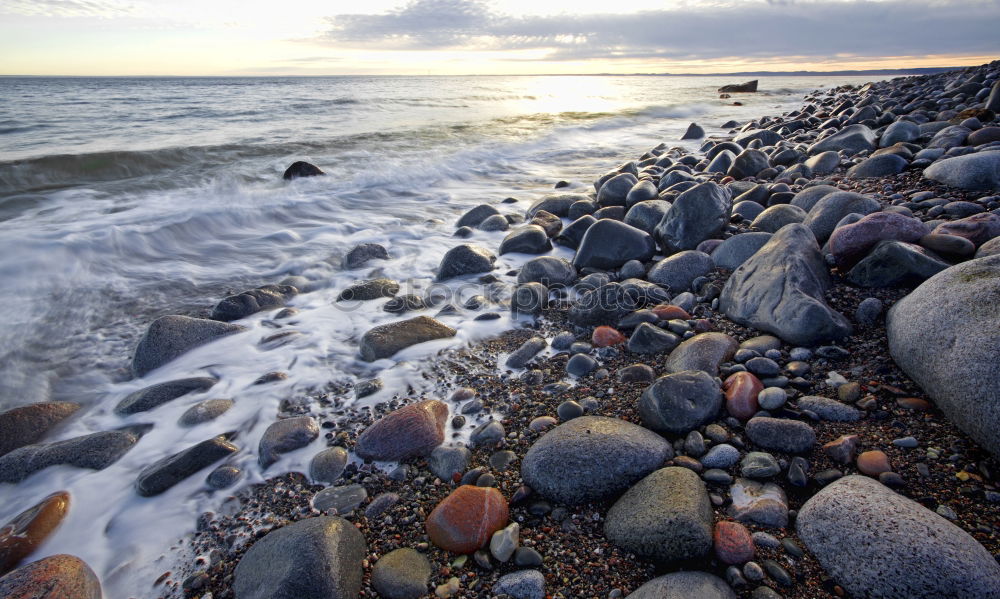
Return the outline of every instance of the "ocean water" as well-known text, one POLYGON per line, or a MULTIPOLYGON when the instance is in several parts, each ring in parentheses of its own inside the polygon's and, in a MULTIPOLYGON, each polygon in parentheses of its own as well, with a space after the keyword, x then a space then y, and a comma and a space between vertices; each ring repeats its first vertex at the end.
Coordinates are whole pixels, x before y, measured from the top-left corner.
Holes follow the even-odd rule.
MULTIPOLYGON (((86 407, 51 438, 56 440, 140 423, 154 426, 122 460, 99 473, 60 465, 35 474, 18 485, 0 484, 0 523, 54 491, 68 489, 74 498, 66 522, 33 557, 65 552, 81 556, 103 577, 108 597, 152 596, 151 581, 170 568, 180 552, 171 546, 194 526, 198 513, 217 509, 232 492, 210 492, 201 472, 155 498, 139 498, 132 489, 136 474, 147 464, 223 432, 238 430, 240 451, 230 462, 245 469, 244 485, 290 469, 303 470, 325 440, 288 455, 264 473, 256 464, 256 446, 283 399, 303 397, 331 382, 348 384, 378 375, 386 382, 384 391, 346 407, 353 410, 429 384, 419 374, 438 349, 472 343, 518 325, 507 316, 491 321, 472 321, 477 313, 464 311, 442 319, 460 331, 455 339, 418 346, 370 365, 357 358, 357 340, 372 326, 400 318, 382 311, 380 301, 346 306, 332 301, 349 283, 375 275, 399 280, 407 292, 426 293, 442 255, 455 244, 453 223, 465 210, 484 202, 519 213, 563 179, 573 184, 566 191, 588 192, 597 176, 661 143, 696 150, 700 142, 678 142, 690 121, 700 123, 711 136, 729 119, 740 121, 796 109, 807 92, 865 78, 774 77, 761 79, 761 93, 737 97, 745 106, 728 106, 714 91, 732 77, 556 76, 550 77, 108 78, 0 78, 0 306, 0 410, 42 400, 76 401, 86 407), (284 328, 301 333, 277 349, 259 342, 273 331, 264 312, 240 322, 251 329, 195 350, 137 381, 127 371, 135 344, 149 322, 166 313, 205 317, 222 296, 289 276, 306 277, 309 291, 290 302, 301 313, 284 328), (220 380, 208 393, 181 398, 150 412, 120 418, 112 409, 128 393, 157 382, 209 373, 220 380), (233 408, 217 420, 190 428, 178 427, 176 418, 197 401, 221 396, 236 400, 233 408), (341 257, 352 247, 368 241, 387 246, 392 259, 351 271, 340 268, 341 257), (283 182, 282 171, 296 159, 318 164, 329 176, 283 182), (252 385, 261 374, 286 371, 289 379, 269 385, 252 385)), ((471 280, 446 285, 457 301, 485 290, 471 280)), ((469 241, 495 250, 505 233, 476 232, 469 241)), ((498 259, 498 275, 518 266, 529 256, 507 255, 498 259)))

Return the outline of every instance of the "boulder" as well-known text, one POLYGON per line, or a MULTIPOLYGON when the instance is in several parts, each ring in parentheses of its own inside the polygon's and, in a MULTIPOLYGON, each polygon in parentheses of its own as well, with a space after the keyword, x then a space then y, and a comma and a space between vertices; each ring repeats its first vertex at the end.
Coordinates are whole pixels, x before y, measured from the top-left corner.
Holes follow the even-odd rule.
POLYGON ((14 408, 0 414, 0 457, 15 449, 38 442, 62 421, 79 410, 80 404, 68 402, 44 402, 14 408))
POLYGON ((579 194, 572 193, 568 194, 556 194, 546 196, 534 202, 529 208, 527 212, 528 218, 532 217, 538 212, 543 210, 560 217, 568 217, 570 206, 579 201, 590 201, 591 197, 584 194, 579 194))
POLYGON ((841 160, 840 155, 835 151, 823 151, 805 160, 803 165, 810 170, 814 176, 824 176, 834 172, 839 167, 841 160))
POLYGON ((86 563, 74 556, 63 554, 57 554, 32 562, 5 575, 0 580, 0 597, 7 599, 102 599, 103 595, 98 577, 86 563))
POLYGON ((132 393, 119 402, 115 408, 116 414, 127 415, 151 410, 175 399, 191 393, 206 391, 216 384, 217 379, 209 377, 195 377, 170 381, 150 386, 132 393))
POLYGON ((943 597, 975 597, 979 599, 1000 599, 1000 567, 991 554, 969 534, 923 506, 898 494, 871 478, 854 475, 837 480, 814 495, 802 507, 795 522, 799 537, 824 568, 852 597, 929 599, 943 597))
POLYGON ((430 563, 426 557, 415 549, 411 548, 400 548, 387 553, 378 560, 372 570, 372 587, 383 599, 418 599, 428 593, 428 585, 432 571, 430 563))
POLYGON ((222 337, 247 330, 245 327, 211 320, 175 315, 168 315, 156 319, 149 327, 139 342, 134 352, 132 363, 132 372, 137 377, 141 377, 192 349, 222 337))
POLYGON ((376 299, 395 296, 399 292, 400 287, 397 281, 385 278, 377 278, 375 279, 364 280, 354 283, 342 291, 338 296, 337 301, 368 301, 376 299))
POLYGON ((825 304, 824 294, 830 284, 824 261, 811 231, 802 224, 791 224, 783 228, 755 254, 736 270, 724 286, 720 299, 720 308, 731 319, 740 324, 775 334, 791 344, 814 345, 820 342, 844 337, 851 333, 851 326, 845 317, 825 304))
POLYGON ((228 322, 241 319, 261 311, 283 307, 288 300, 298 294, 298 289, 290 285, 268 285, 246 291, 239 294, 226 297, 215 306, 210 319, 228 322))
POLYGON ((634 185, 638 183, 636 176, 630 173, 623 173, 615 176, 610 179, 603 184, 598 192, 597 199, 598 205, 603 207, 610 206, 626 206, 626 197, 634 185))
POLYGON ((675 572, 652 579, 627 596, 628 599, 737 599, 737 596, 726 582, 714 575, 704 572, 690 571, 692 572, 675 572))
POLYGON ((549 256, 541 256, 528 261, 522 266, 517 278, 518 285, 533 282, 540 283, 548 288, 557 288, 569 286, 576 280, 577 272, 571 263, 565 259, 549 256))
POLYGON ((569 317, 572 322, 581 326, 603 324, 614 324, 624 316, 641 307, 642 302, 626 287, 616 282, 602 285, 594 289, 584 292, 570 308, 569 317))
POLYGON ((1000 254, 969 261, 946 269, 926 281, 892 307, 887 314, 886 327, 890 354, 896 362, 935 402, 950 420, 994 455, 1000 457, 1000 437, 995 433, 1000 427, 1000 388, 995 384, 996 356, 1000 354, 1000 313, 996 308, 1000 295, 1000 254))
POLYGON ((796 223, 801 223, 806 219, 807 215, 806 211, 792 204, 780 204, 769 207, 758 215, 751 223, 751 228, 766 233, 771 234, 775 233, 786 225, 796 223))
POLYGON ((857 193, 839 191, 822 197, 808 212, 803 224, 811 229, 816 240, 821 243, 826 241, 840 222, 850 214, 867 215, 882 210, 879 201, 857 193))
POLYGON ((456 223, 456 228, 460 228, 464 226, 471 227, 478 227, 482 222, 491 217, 501 215, 501 213, 494 207, 488 204, 480 204, 464 213, 456 223))
POLYGON ((587 215, 583 215, 561 230, 560 234, 553 240, 556 244, 573 249, 577 249, 585 233, 597 220, 593 216, 587 215))
POLYGON ((876 147, 875 143, 876 139, 873 131, 863 124, 853 124, 842 129, 836 133, 815 143, 808 148, 808 154, 812 156, 829 151, 838 152, 842 150, 849 155, 853 155, 863 151, 874 151, 876 147))
POLYGON ((897 241, 882 241, 847 273, 847 280, 856 285, 863 287, 917 286, 927 279, 950 266, 950 265, 929 251, 918 245, 897 241))
POLYGON ((361 340, 360 351, 362 359, 369 362, 384 358, 388 358, 405 348, 421 343, 455 336, 457 331, 432 318, 425 316, 419 316, 411 319, 376 326, 365 333, 361 340))
POLYGON ((283 173, 283 180, 290 180, 303 177, 308 177, 326 175, 323 171, 313 164, 303 161, 296 161, 289 166, 283 173))
POLYGON ((470 554, 482 548, 496 531, 501 529, 507 524, 509 513, 506 498, 495 488, 470 485, 462 485, 440 502, 432 511, 426 521, 426 529, 431 542, 446 551, 462 554, 470 554))
POLYGON ((186 478, 194 474, 200 470, 238 451, 238 447, 229 442, 225 437, 219 436, 202 442, 175 454, 164 458, 144 468, 139 474, 135 483, 135 487, 139 495, 147 497, 162 493, 186 478))
POLYGON ((738 346, 737 341, 725 333, 709 332, 696 335, 686 340, 670 353, 664 365, 665 371, 669 373, 677 373, 685 371, 702 371, 716 377, 720 365, 732 358, 738 346))
POLYGON ((847 173, 847 178, 850 179, 884 177, 900 173, 905 169, 908 164, 906 159, 896 154, 891 154, 890 153, 873 156, 850 168, 847 173))
POLYGON ((673 455, 671 445, 656 433, 626 421, 598 416, 581 416, 562 424, 548 432, 532 445, 522 461, 521 474, 525 483, 544 497, 570 505, 613 498, 659 467, 673 455))
POLYGON ((939 148, 947 150, 957 146, 962 146, 971 132, 969 128, 959 125, 952 125, 944 128, 937 132, 926 147, 929 148, 939 148))
POLYGON ((863 217, 858 222, 835 229, 828 240, 826 249, 834 258, 837 265, 843 267, 855 264, 882 240, 893 240, 914 243, 929 233, 927 226, 918 219, 893 212, 876 212, 863 217))
POLYGON ((537 225, 529 224, 513 230, 505 236, 498 250, 499 254, 515 253, 538 254, 544 253, 552 249, 551 241, 543 228, 537 225))
POLYGON ((765 232, 748 232, 732 236, 721 243, 711 254, 711 259, 716 267, 732 270, 736 269, 752 256, 771 239, 772 234, 765 232))
POLYGON ((771 146, 776 144, 782 139, 781 135, 773 131, 765 129, 751 129, 737 135, 733 141, 745 149, 751 142, 759 140, 762 146, 771 146))
POLYGON ((933 229, 933 233, 951 235, 965 238, 978 247, 990 240, 1000 236, 1000 215, 992 213, 980 213, 961 219, 942 223, 933 229))
POLYGON ((712 547, 712 531, 713 513, 704 482, 690 469, 678 467, 668 467, 654 471, 632 487, 609 509, 604 525, 605 537, 615 545, 640 557, 662 563, 701 557, 709 553, 712 547))
POLYGON ((685 133, 682 135, 681 140, 700 139, 705 137, 704 129, 695 123, 691 123, 688 127, 685 133))
POLYGON ((687 250, 676 253, 654 264, 647 274, 647 279, 651 282, 667 288, 674 293, 678 293, 689 290, 692 282, 697 278, 706 274, 714 267, 714 263, 709 255, 703 252, 692 250, 687 250))
POLYGON ((397 461, 426 456, 444 441, 444 428, 448 413, 448 408, 443 402, 436 400, 428 400, 400 408, 389 413, 365 429, 363 433, 358 437, 355 451, 360 458, 380 461, 397 461))
POLYGON ((920 137, 920 131, 919 127, 916 123, 905 120, 897 120, 887 127, 883 133, 879 141, 879 148, 886 148, 900 142, 912 142, 916 140, 920 137))
POLYGON ((38 503, 17 515, 0 528, 0 577, 15 568, 19 562, 31 554, 56 530, 63 520, 68 510, 70 502, 70 494, 64 491, 50 495, 38 503))
POLYGON ((279 420, 271 424, 265 431, 259 443, 258 452, 258 459, 261 467, 265 469, 278 460, 280 454, 296 450, 306 446, 319 436, 319 428, 314 419, 308 416, 299 416, 279 420))
POLYGON ((644 391, 638 402, 638 412, 644 426, 655 431, 683 435, 713 420, 722 405, 722 391, 713 377, 702 371, 683 371, 659 378, 644 391))
POLYGON ((674 253, 680 251, 694 249, 704 240, 718 236, 729 219, 731 202, 729 190, 712 182, 707 182, 698 185, 680 194, 655 229, 654 235, 666 253, 674 253))
POLYGON ((364 243, 356 246, 349 251, 344 257, 342 261, 342 268, 348 270, 362 267, 368 262, 372 260, 386 260, 390 259, 387 249, 382 245, 374 243, 364 243))
POLYGON ((460 276, 488 272, 492 270, 496 258, 490 251, 478 246, 468 244, 464 244, 455 247, 448 251, 442 259, 438 268, 436 280, 441 281, 460 276))
POLYGON ((652 257, 656 249, 654 239, 646 232, 618 221, 607 219, 601 219, 591 225, 583 236, 573 262, 573 266, 578 269, 593 268, 608 270, 620 267, 630 260, 646 261, 652 257))
POLYGON ((637 203, 630 208, 625 216, 624 223, 653 235, 656 227, 670 208, 671 204, 665 201, 654 199, 637 203))
POLYGON ((752 93, 757 91, 758 85, 758 80, 754 80, 739 84, 728 84, 721 87, 716 90, 720 93, 752 93))
POLYGON ((67 465, 95 470, 102 470, 118 460, 138 442, 139 438, 135 433, 123 430, 99 432, 49 444, 27 445, 14 450, 0 457, 0 482, 18 483, 33 473, 55 465, 67 465))
POLYGON ((738 180, 750 177, 754 177, 761 171, 769 167, 769 161, 767 156, 764 152, 754 149, 746 149, 736 156, 731 166, 726 174, 738 180))
POLYGON ((789 204, 801 208, 807 213, 813 208, 818 201, 824 197, 833 193, 841 191, 839 188, 829 185, 815 185, 804 189, 795 194, 789 204))
POLYGON ((923 177, 957 188, 976 190, 1000 190, 1000 152, 993 151, 975 153, 943 159, 936 162, 923 171, 923 177))
POLYGON ((305 519, 272 531, 254 543, 241 558, 234 571, 232 587, 236 599, 355 599, 361 593, 362 577, 362 563, 367 553, 367 545, 363 536, 350 522, 338 517, 320 516, 305 519))
POLYGON ((647 179, 638 182, 630 189, 625 199, 625 206, 630 209, 635 205, 642 202, 656 200, 658 194, 657 185, 652 181, 647 179))

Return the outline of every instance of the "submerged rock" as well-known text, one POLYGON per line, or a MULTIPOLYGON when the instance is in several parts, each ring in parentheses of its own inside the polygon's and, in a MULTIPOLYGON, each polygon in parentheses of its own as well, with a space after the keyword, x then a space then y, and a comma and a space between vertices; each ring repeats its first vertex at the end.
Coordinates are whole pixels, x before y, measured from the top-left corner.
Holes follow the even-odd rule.
POLYGON ((196 377, 170 381, 150 386, 130 394, 117 404, 115 412, 122 415, 127 415, 151 410, 175 399, 191 393, 206 391, 217 383, 216 378, 206 377, 196 377))
POLYGON ((265 431, 259 443, 258 459, 261 467, 265 469, 278 460, 280 454, 303 448, 319 436, 319 428, 314 419, 308 416, 300 416, 279 420, 271 424, 265 431))
POLYGON ((310 163, 303 161, 296 161, 289 166, 283 173, 283 180, 291 180, 296 178, 326 175, 320 168, 310 163))
POLYGON ((298 294, 298 289, 290 285, 267 285, 243 292, 239 294, 226 297, 215 306, 211 315, 211 319, 227 322, 241 319, 261 311, 277 308, 284 306, 288 300, 298 294))

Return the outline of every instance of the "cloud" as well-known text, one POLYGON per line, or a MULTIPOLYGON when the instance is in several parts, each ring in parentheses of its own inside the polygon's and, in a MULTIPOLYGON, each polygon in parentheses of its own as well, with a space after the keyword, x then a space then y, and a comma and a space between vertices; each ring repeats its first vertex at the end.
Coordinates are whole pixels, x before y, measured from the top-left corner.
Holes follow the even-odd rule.
POLYGON ((112 17, 132 14, 135 10, 134 4, 115 0, 4 0, 0 5, 0 12, 30 16, 63 17, 112 17))
POLYGON ((1000 53, 1000 40, 995 29, 1000 20, 1000 0, 839 0, 796 1, 779 0, 701 5, 685 4, 671 10, 652 10, 627 14, 567 14, 555 16, 509 16, 492 11, 484 0, 411 0, 401 8, 377 15, 343 14, 327 18, 329 28, 316 41, 339 47, 361 47, 394 50, 542 50, 542 60, 637 59, 659 58, 676 60, 792 56, 817 58, 945 55, 960 53, 1000 53))

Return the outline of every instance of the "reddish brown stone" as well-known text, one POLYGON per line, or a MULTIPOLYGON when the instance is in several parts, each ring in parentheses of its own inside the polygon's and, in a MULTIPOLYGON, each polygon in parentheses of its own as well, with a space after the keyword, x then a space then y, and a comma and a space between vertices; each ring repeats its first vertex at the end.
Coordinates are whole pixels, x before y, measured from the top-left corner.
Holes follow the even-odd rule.
POLYGON ((669 304, 660 304, 650 309, 661 320, 672 320, 677 319, 686 320, 691 318, 690 314, 683 309, 677 306, 669 304))
POLYGON ((762 383, 754 374, 747 372, 736 372, 728 377, 724 383, 723 387, 725 394, 727 412, 736 418, 745 421, 752 417, 759 409, 757 396, 765 388, 762 383))
POLYGON ((0 578, 0 597, 7 599, 101 599, 102 595, 100 582, 96 575, 87 564, 78 558, 70 555, 61 554, 47 557, 21 567, 0 578))
POLYGON ((592 336, 592 344, 596 347, 607 347, 623 343, 627 340, 625 336, 611 326, 599 326, 594 329, 592 336))
POLYGON ((844 464, 850 463, 854 458, 855 453, 859 440, 858 435, 844 435, 835 440, 823 445, 822 449, 830 458, 837 462, 844 464))
POLYGON ((427 518, 426 527, 429 538, 437 546, 453 553, 468 554, 480 549, 491 537, 494 532, 501 529, 507 524, 509 513, 507 503, 502 494, 495 488, 464 485, 458 488, 438 504, 427 518))
POLYGON ((932 408, 932 404, 928 401, 912 397, 897 398, 897 404, 900 408, 916 411, 927 411, 932 408))
POLYGON ((20 447, 38 442, 55 426, 80 408, 79 404, 67 402, 43 402, 14 408, 0 414, 0 456, 20 447))
POLYGON ((861 453, 857 459, 857 467, 863 473, 872 476, 876 476, 884 472, 891 472, 891 467, 886 454, 878 450, 872 450, 861 453))
POLYGON ((713 538, 715 553, 722 562, 732 565, 739 565, 750 561, 754 556, 754 547, 751 535, 747 528, 738 522, 728 521, 720 521, 715 526, 713 538))
POLYGON ((358 456, 367 459, 386 461, 396 461, 428 455, 444 441, 444 427, 448 414, 447 405, 437 400, 429 400, 401 408, 388 414, 370 426, 359 436, 355 450, 358 456))
POLYGON ((70 495, 66 492, 58 492, 47 497, 34 506, 20 513, 0 529, 0 575, 5 574, 17 566, 20 561, 32 553, 61 523, 69 507, 70 495))

